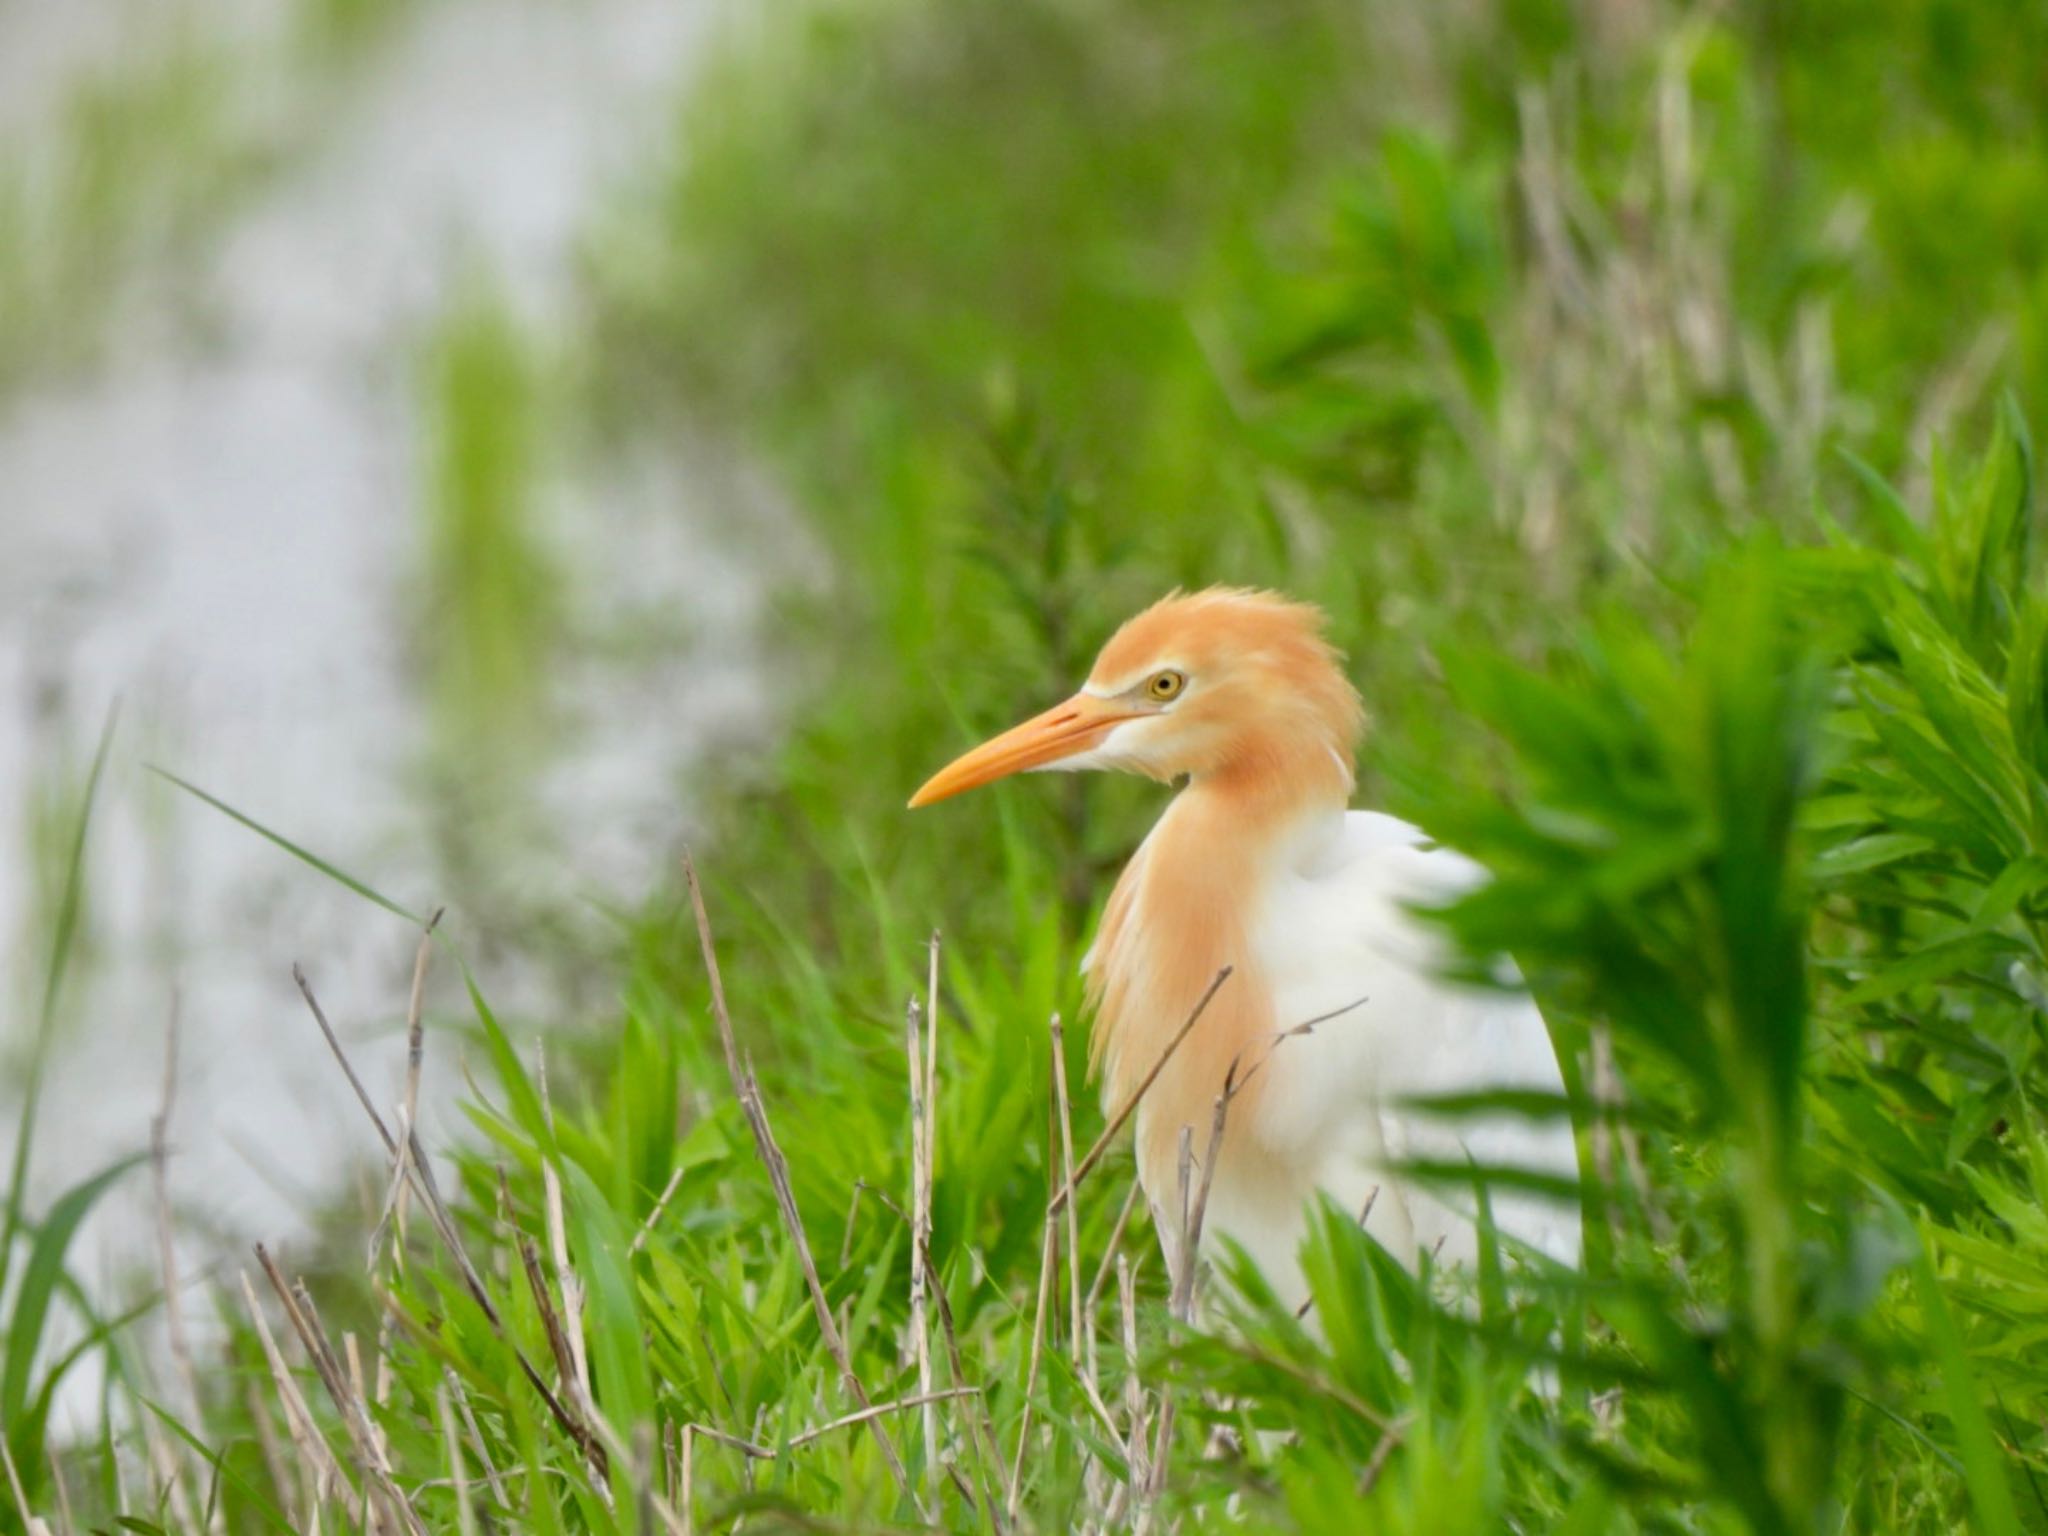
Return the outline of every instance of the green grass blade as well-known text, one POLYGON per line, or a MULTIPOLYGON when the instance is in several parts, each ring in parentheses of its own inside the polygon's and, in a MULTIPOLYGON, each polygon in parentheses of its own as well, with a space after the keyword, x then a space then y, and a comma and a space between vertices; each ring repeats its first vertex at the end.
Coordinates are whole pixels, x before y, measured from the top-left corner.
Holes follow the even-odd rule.
POLYGON ((425 919, 363 881, 172 772, 154 764, 148 764, 150 771, 236 821, 303 863, 385 910, 414 924, 424 926, 425 919))
POLYGON ((110 708, 102 727, 70 846, 31 1056, 11 1166, 4 1220, 0 1220, 0 1293, 4 1293, 11 1269, 14 1245, 20 1230, 41 1086, 63 980, 68 970, 82 902, 85 847, 118 717, 118 704, 110 708))
POLYGON ((1979 1529, 1989 1536, 2019 1536, 2021 1527, 2003 1457, 1978 1393, 1977 1382, 1960 1333, 1943 1295, 1941 1285, 1923 1239, 1917 1248, 1913 1270, 1926 1321, 1926 1330, 1947 1391, 1949 1412, 1979 1529))
POLYGON ((36 1232, 5 1336, 6 1358, 0 1373, 0 1422, 15 1424, 28 1400, 30 1379, 52 1299, 62 1275, 65 1256, 81 1222, 111 1185, 145 1158, 139 1152, 126 1157, 69 1190, 55 1204, 36 1232))
POLYGON ((266 1521, 279 1530, 290 1532, 295 1529, 290 1519, 275 1507, 254 1484, 237 1472, 227 1457, 225 1445, 219 1451, 210 1448, 186 1425, 167 1409, 146 1396, 138 1401, 173 1434, 216 1471, 217 1475, 235 1486, 266 1521))

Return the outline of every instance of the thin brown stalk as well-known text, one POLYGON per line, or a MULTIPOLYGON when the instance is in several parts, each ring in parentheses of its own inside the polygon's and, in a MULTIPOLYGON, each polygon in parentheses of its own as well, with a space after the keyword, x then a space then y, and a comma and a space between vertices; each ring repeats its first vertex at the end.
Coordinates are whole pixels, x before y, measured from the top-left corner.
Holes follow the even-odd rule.
POLYGON ((574 1356, 563 1330, 559 1315, 542 1269, 538 1253, 531 1239, 522 1234, 518 1245, 523 1270, 555 1362, 558 1378, 565 1394, 570 1393, 575 1377, 574 1356))
POLYGON ((1367 995, 1301 1023, 1276 1032, 1269 1039, 1264 1049, 1248 1068, 1239 1071, 1239 1062, 1234 1060, 1230 1069, 1234 1081, 1233 1094, 1243 1090, 1282 1045, 1292 1040, 1309 1036, 1321 1025, 1348 1014, 1365 1005, 1371 998, 1367 995))
POLYGON ((1084 1306, 1090 1310, 1094 1309, 1118 1258, 1121 1243, 1136 1205, 1140 1190, 1138 1182, 1133 1178, 1128 1189, 1117 1220, 1114 1225, 1096 1273, 1086 1294, 1084 1306))
MULTIPOLYGON (((1380 1194, 1381 1186, 1375 1185, 1369 1193, 1357 1218, 1357 1225, 1362 1229, 1366 1227, 1380 1194)), ((1310 1294, 1295 1309, 1294 1316, 1297 1321, 1305 1319, 1314 1306, 1314 1297, 1310 1294)))
POLYGON ((334 1055, 362 1106, 373 1122, 388 1152, 395 1157, 398 1145, 355 1072, 314 994, 302 967, 295 963, 292 968, 292 975, 334 1055))
POLYGON ((403 1270, 407 1184, 403 1171, 414 1139, 410 1133, 416 1125, 424 1055, 423 999, 434 935, 445 909, 436 909, 424 927, 416 954, 407 1014, 407 1068, 401 1121, 407 1132, 395 1157, 396 1171, 393 1216, 395 1227, 394 1264, 403 1270))
POLYGON ((1243 1084, 1234 1062, 1226 1074, 1224 1089, 1215 1099, 1209 1143, 1202 1162, 1200 1183, 1185 1225, 1183 1244, 1183 1261, 1175 1280, 1172 1308, 1176 1320, 1184 1324, 1191 1320, 1202 1233, 1225 1132, 1229 1106, 1243 1084))
POLYGON ((510 1509, 509 1501, 472 1408, 468 1395, 459 1377, 452 1368, 444 1368, 444 1381, 453 1398, 490 1489, 493 1500, 500 1509, 510 1509))
MULTIPOLYGON (((751 1126, 759 1155, 769 1176, 782 1219, 799 1259, 821 1334, 839 1369, 845 1388, 863 1410, 873 1404, 853 1367, 849 1353, 831 1313, 790 1184, 786 1160, 775 1140, 752 1067, 742 1062, 727 1006, 712 933, 694 863, 686 852, 684 860, 686 878, 711 993, 713 1012, 733 1089, 751 1126)), ((909 1479, 894 1445, 878 1417, 867 1422, 902 1493, 911 1494, 909 1479)))
POLYGON ((1391 1454, 1404 1437, 1406 1425, 1404 1421, 1385 1426, 1380 1437, 1361 1472, 1357 1486, 1357 1495, 1363 1499, 1375 1485, 1391 1454))
POLYGON ((1109 1120, 1103 1130, 1075 1168, 1072 1176, 1054 1196, 1049 1209, 1055 1213, 1071 1198, 1078 1185, 1100 1160, 1117 1134, 1203 1015, 1216 993, 1233 972, 1234 967, 1227 965, 1219 970, 1183 1024, 1139 1083, 1131 1095, 1109 1120))

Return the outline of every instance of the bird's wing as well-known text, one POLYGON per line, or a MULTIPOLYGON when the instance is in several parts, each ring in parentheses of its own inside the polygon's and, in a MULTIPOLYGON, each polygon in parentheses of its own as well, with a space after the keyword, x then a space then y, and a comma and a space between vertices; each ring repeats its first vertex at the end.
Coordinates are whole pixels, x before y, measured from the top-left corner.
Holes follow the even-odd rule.
MULTIPOLYGON (((1337 835, 1277 891, 1257 941, 1282 1028, 1346 1009, 1275 1051, 1271 1067, 1287 1079, 1268 1100, 1288 1104, 1288 1122, 1264 1130, 1327 1159, 1326 1187, 1341 1201, 1368 1195, 1375 1170, 1343 1172, 1380 1159, 1507 1167, 1575 1179, 1577 1151, 1569 1122, 1497 1112, 1451 1118, 1418 1110, 1406 1100, 1509 1090, 1561 1094, 1562 1078, 1547 1026, 1525 992, 1453 982, 1442 974, 1450 953, 1442 936, 1409 909, 1449 901, 1484 880, 1484 870, 1392 816, 1350 811, 1337 835)), ((1488 1191, 1496 1223, 1511 1238, 1567 1263, 1580 1257, 1577 1206, 1498 1183, 1488 1191)), ((1416 1245, 1442 1248, 1445 1259, 1468 1259, 1476 1249, 1469 1191, 1407 1188, 1403 1194, 1416 1245)))

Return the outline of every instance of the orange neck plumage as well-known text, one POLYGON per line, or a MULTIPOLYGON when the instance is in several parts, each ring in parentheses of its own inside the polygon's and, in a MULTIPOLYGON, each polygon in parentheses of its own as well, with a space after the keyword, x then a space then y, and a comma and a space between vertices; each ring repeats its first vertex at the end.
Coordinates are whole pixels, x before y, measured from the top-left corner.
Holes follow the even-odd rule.
MULTIPOLYGON (((1112 1110, 1129 1101, 1224 965, 1234 970, 1146 1094, 1138 1118, 1138 1154, 1149 1190, 1171 1188, 1181 1126, 1192 1126, 1198 1154, 1205 1145, 1217 1100, 1235 1061, 1241 1075, 1265 1050, 1275 1031, 1270 980, 1261 973, 1252 933, 1264 888, 1304 821, 1341 811, 1351 790, 1351 769, 1325 731, 1306 730, 1290 738, 1266 737, 1254 749, 1191 781, 1173 802, 1123 873, 1108 902, 1089 966, 1088 989, 1095 1011, 1090 1060, 1102 1070, 1104 1102, 1112 1110)), ((1254 1076, 1231 1110, 1229 1139, 1234 1151, 1243 1140, 1238 1128, 1254 1118, 1261 1078, 1254 1076)))

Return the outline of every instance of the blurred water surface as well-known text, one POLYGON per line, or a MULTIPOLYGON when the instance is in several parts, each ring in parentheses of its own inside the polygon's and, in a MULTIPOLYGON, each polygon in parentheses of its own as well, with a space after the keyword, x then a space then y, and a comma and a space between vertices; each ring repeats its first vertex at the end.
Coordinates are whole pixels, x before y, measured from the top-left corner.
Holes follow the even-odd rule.
MULTIPOLYGON (((456 875, 522 914, 631 903, 679 838, 678 787, 701 754, 765 728, 755 644, 764 587, 738 525, 780 516, 737 467, 702 444, 650 455, 541 454, 527 496, 536 540, 586 644, 533 684, 545 702, 546 741, 507 788, 501 743, 449 741, 427 676, 439 590, 427 568, 440 438, 426 357, 443 316, 482 291, 522 334, 541 338, 575 300, 578 235, 655 140, 718 11, 714 0, 452 0, 393 12, 317 92, 257 106, 274 139, 179 260, 120 276, 75 324, 106 327, 92 357, 28 373, 0 406, 0 953, 9 957, 7 1076, 18 1077, 42 979, 58 845, 102 721, 119 699, 120 718, 89 853, 84 943, 42 1112, 31 1204, 146 1140, 173 988, 182 991, 183 1040, 173 1182, 181 1217, 228 1240, 292 1234, 367 1138, 297 999, 288 966, 304 961, 377 1093, 395 1088, 412 932, 146 773, 159 762, 423 910, 445 900, 465 945, 489 953, 456 875), (491 780, 502 815, 476 821, 471 779, 491 780)), ((33 158, 58 133, 78 82, 128 67, 152 46, 160 7, 0 3, 0 139, 33 158)), ((273 45, 277 10, 220 4, 185 8, 186 35, 230 40, 221 90, 276 96, 275 81, 236 75, 273 45)), ((88 1260, 105 1269, 132 1258, 144 1183, 137 1179, 88 1260)), ((457 1067, 445 1043, 428 1067, 430 1137, 450 1135, 457 1067)), ((564 1006, 557 985, 498 967, 492 992, 511 1007, 564 1006)), ((11 1137, 19 1109, 13 1082, 0 1098, 0 1128, 11 1137)))

